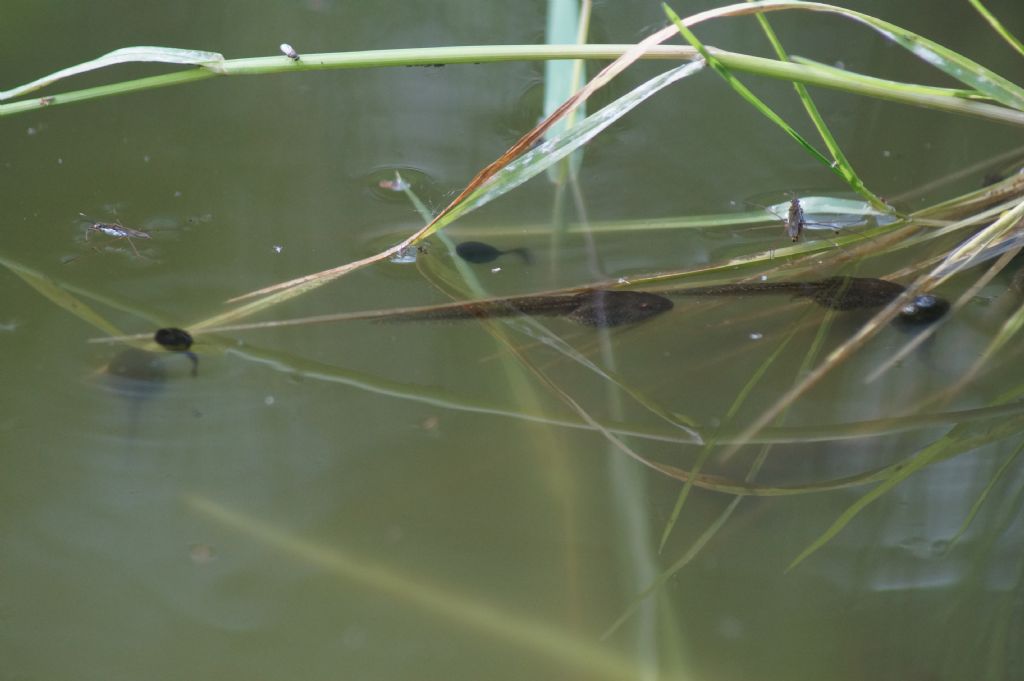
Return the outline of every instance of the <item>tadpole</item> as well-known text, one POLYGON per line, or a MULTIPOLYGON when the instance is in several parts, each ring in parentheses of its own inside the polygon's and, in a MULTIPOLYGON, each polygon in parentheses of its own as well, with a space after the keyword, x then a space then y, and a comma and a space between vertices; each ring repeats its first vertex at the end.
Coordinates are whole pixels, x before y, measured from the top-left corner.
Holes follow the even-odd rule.
POLYGON ((532 264, 532 256, 529 250, 523 247, 504 250, 499 249, 487 243, 475 241, 460 242, 456 247, 456 252, 462 259, 475 264, 483 264, 492 262, 501 256, 507 254, 514 254, 519 256, 526 265, 532 264))

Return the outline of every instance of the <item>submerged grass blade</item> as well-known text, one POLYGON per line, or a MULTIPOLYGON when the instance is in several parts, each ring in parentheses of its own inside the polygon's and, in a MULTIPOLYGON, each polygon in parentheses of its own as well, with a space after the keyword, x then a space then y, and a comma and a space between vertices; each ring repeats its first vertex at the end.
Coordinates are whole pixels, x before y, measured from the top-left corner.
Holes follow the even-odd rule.
POLYGON ((1022 304, 1003 324, 982 353, 957 381, 933 397, 929 402, 942 404, 948 401, 973 380, 985 365, 989 363, 996 354, 1024 329, 1024 304, 1022 304))
POLYGON ((4 257, 0 257, 0 263, 57 306, 66 310, 85 322, 106 333, 116 336, 120 336, 122 332, 89 306, 53 280, 40 272, 4 257))
MULTIPOLYGON (((725 425, 731 424, 742 406, 753 390, 782 353, 799 330, 799 325, 794 325, 791 331, 783 339, 772 353, 757 369, 740 391, 722 420, 725 425)), ((659 552, 664 549, 669 537, 677 522, 683 507, 693 486, 693 480, 685 483, 679 494, 663 530, 659 545, 659 552)), ((712 454, 719 443, 719 438, 715 434, 702 449, 692 467, 692 473, 698 474, 712 454)))
POLYGON ((787 573, 827 543, 843 529, 865 508, 910 476, 928 466, 948 458, 955 453, 970 451, 990 442, 1001 439, 1020 432, 1024 427, 1024 420, 1015 419, 998 425, 986 433, 971 436, 966 433, 966 428, 958 427, 942 438, 921 450, 908 460, 892 468, 892 473, 881 483, 860 498, 841 514, 837 520, 794 559, 787 568, 787 573))
POLYGON ((968 0, 971 4, 1001 37, 1014 49, 1022 56, 1024 56, 1024 44, 1004 27, 1002 23, 982 4, 981 0, 968 0))
POLYGON ((430 582, 421 575, 410 574, 347 549, 317 543, 201 496, 189 495, 184 498, 185 505, 190 509, 249 538, 257 541, 292 559, 321 570, 339 580, 356 585, 370 593, 463 627, 471 634, 490 638, 573 669, 586 678, 626 681, 644 677, 645 672, 629 661, 564 630, 556 628, 544 621, 518 614, 449 587, 430 582))
POLYGON ((1012 464, 1024 450, 1024 441, 1010 454, 998 469, 974 503, 957 532, 950 539, 947 548, 947 552, 953 547, 968 529, 995 486, 1002 478, 1012 464))

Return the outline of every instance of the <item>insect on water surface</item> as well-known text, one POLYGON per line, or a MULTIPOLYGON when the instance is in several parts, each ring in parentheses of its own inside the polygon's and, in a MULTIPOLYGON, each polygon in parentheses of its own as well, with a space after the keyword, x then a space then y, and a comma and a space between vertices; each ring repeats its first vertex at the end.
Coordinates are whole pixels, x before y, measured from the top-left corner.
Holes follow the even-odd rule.
POLYGON ((143 257, 139 252, 132 239, 150 239, 151 235, 143 231, 125 227, 118 222, 110 223, 97 221, 87 216, 83 213, 79 213, 88 223, 86 229, 85 240, 88 241, 90 233, 94 232, 103 234, 118 239, 125 239, 129 245, 136 257, 143 257))
POLYGON ((798 242, 800 239, 806 226, 806 219, 800 199, 794 196, 791 200, 787 216, 785 222, 785 230, 792 242, 798 242))
POLYGON ((826 221, 815 221, 808 219, 804 200, 792 195, 787 206, 783 204, 772 206, 755 205, 770 213, 783 222, 785 235, 794 243, 800 241, 806 232, 814 230, 826 230, 836 234, 845 228, 858 224, 864 227, 872 223, 877 224, 889 216, 872 211, 867 205, 856 201, 823 197, 810 197, 805 200, 814 205, 809 210, 821 215, 826 221), (848 222, 836 222, 832 218, 854 218, 848 222), (785 215, 778 213, 785 206, 785 215))

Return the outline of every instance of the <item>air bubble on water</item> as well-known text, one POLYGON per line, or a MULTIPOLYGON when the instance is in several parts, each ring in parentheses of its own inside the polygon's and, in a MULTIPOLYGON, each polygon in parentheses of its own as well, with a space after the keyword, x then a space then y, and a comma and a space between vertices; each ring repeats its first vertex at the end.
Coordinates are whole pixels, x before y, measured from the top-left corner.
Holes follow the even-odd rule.
POLYGON ((144 155, 142 160, 146 163, 150 162, 151 158, 150 155, 146 154, 147 155, 144 155))
POLYGON ((174 198, 181 198, 183 195, 183 193, 179 190, 178 190, 173 193, 174 198))
POLYGON ((264 403, 266 406, 270 406, 274 405, 275 402, 275 398, 271 395, 269 395, 264 398, 264 403))
POLYGON ((37 133, 37 129, 33 127, 29 127, 28 129, 27 127, 27 135, 32 136, 33 136, 37 133))
POLYGON ((57 164, 59 165, 63 165, 63 158, 60 158, 60 156, 57 160, 57 164))
POLYGON ((891 156, 891 151, 886 149, 882 151, 882 154, 884 158, 890 158, 891 156))

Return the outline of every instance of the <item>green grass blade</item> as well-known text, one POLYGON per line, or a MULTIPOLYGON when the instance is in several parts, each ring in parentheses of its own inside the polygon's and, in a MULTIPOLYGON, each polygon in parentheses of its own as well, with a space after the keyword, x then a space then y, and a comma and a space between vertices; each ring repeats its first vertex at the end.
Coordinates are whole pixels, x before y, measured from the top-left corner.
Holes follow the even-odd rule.
POLYGON ((750 4, 766 10, 781 9, 803 9, 836 13, 862 23, 906 49, 916 56, 961 82, 1005 105, 1019 111, 1024 110, 1024 89, 972 60, 931 40, 889 22, 884 21, 870 15, 819 2, 777 2, 769 0, 750 4))
POLYGON ((924 61, 1000 103, 1019 111, 1024 111, 1024 89, 972 60, 931 40, 898 26, 867 14, 820 2, 805 2, 797 0, 762 0, 731 5, 704 12, 697 16, 702 20, 713 18, 760 12, 786 10, 800 10, 826 12, 840 15, 863 24, 903 47, 924 61))
POLYGON ((137 62, 155 62, 173 64, 198 66, 214 73, 221 73, 224 57, 219 53, 167 47, 147 46, 120 48, 96 59, 63 69, 20 86, 4 91, 0 91, 0 101, 19 97, 64 79, 91 71, 119 64, 137 62))
POLYGON ((1001 22, 982 4, 981 0, 968 0, 971 4, 1003 39, 1014 49, 1024 57, 1024 44, 1005 28, 1001 22))
MULTIPOLYGON (((869 190, 855 170, 842 150, 803 83, 794 81, 793 86, 805 109, 834 160, 837 168, 843 175, 847 183, 877 209, 887 212, 892 212, 891 208, 875 194, 869 190)), ((755 16, 779 60, 785 62, 790 61, 789 57, 765 15, 761 12, 755 16)))
POLYGON ((763 115, 780 127, 817 160, 823 165, 846 182, 844 174, 826 157, 811 144, 764 102, 755 95, 744 85, 715 57, 709 51, 686 26, 676 13, 664 2, 662 6, 665 13, 676 26, 682 36, 694 47, 699 51, 708 63, 735 91, 763 115))

